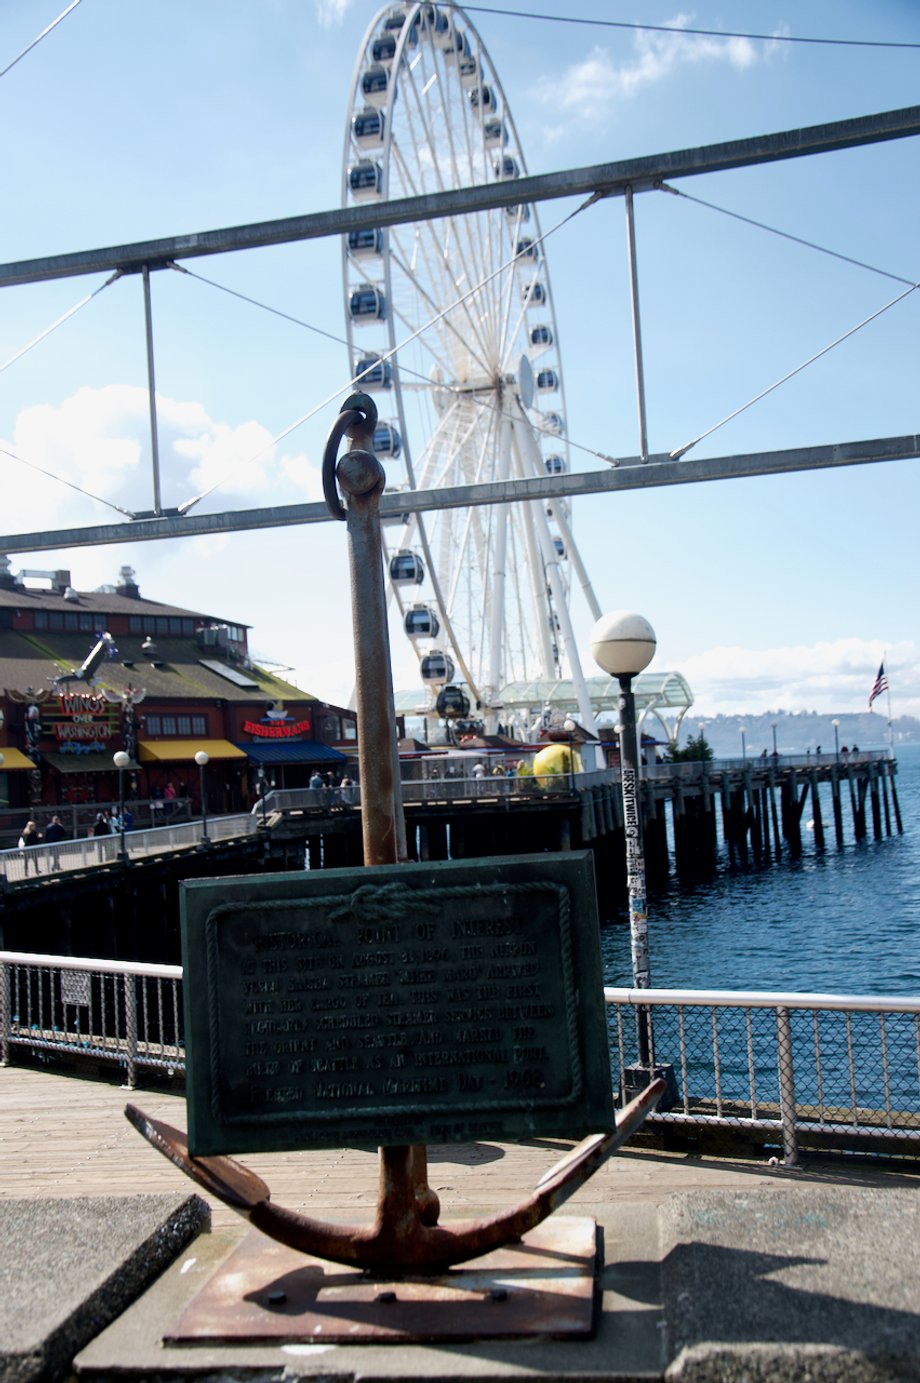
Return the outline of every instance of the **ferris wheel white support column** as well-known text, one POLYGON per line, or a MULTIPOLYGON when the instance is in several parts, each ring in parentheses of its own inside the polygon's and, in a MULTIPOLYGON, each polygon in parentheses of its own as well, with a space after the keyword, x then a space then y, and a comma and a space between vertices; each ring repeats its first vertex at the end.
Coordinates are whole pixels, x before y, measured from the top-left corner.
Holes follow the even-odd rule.
MULTIPOLYGON (((552 680, 556 674, 549 628, 546 616, 545 584, 542 571, 542 563, 532 513, 538 506, 537 501, 524 506, 523 523, 524 538, 533 600, 533 610, 539 613, 539 631, 543 679, 552 680)), ((516 447, 516 437, 512 428, 512 439, 516 447)))
POLYGON ((601 618, 602 611, 573 536, 571 527, 563 511, 563 501, 558 499, 553 501, 553 516, 565 544, 567 556, 574 568, 590 611, 595 621, 601 618))
MULTIPOLYGON (((532 507, 535 529, 543 559, 546 576, 552 595, 554 611, 559 622, 559 629, 565 649, 583 727, 592 734, 597 734, 596 722, 585 677, 580 662, 564 584, 543 505, 535 503, 532 507)), ((515 399, 513 406, 513 434, 522 476, 538 474, 542 471, 542 457, 536 444, 532 429, 520 412, 515 399)), ((584 766, 591 771, 596 765, 595 745, 586 743, 583 747, 584 766)))
MULTIPOLYGON (((486 709, 486 733, 495 734, 497 725, 497 700, 502 681, 503 643, 505 628, 505 586, 509 514, 508 505, 501 505, 496 516, 496 529, 494 545, 491 602, 489 671, 489 704, 486 709)), ((511 470, 511 421, 504 416, 501 423, 498 479, 509 479, 511 470)))

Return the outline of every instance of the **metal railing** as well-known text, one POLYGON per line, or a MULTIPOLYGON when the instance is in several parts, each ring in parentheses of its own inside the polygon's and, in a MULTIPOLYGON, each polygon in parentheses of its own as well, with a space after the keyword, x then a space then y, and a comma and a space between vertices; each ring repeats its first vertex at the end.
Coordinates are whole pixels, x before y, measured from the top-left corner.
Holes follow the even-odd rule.
MULTIPOLYGON (((118 832, 108 835, 0 851, 0 873, 8 882, 16 883, 40 877, 52 876, 61 871, 81 870, 114 863, 121 858, 122 836, 118 832)), ((125 855, 129 861, 198 846, 205 837, 202 820, 126 832, 124 836, 125 855)), ((258 831, 258 822, 250 813, 208 817, 206 838, 213 843, 250 835, 258 831)))
MULTIPOLYGON (((777 772, 790 768, 799 770, 830 769, 836 764, 843 771, 848 766, 857 767, 871 763, 888 762, 892 757, 886 749, 878 749, 838 755, 833 751, 816 754, 778 754, 775 759, 771 754, 742 757, 715 758, 705 762, 706 771, 715 778, 723 773, 736 774, 748 771, 754 774, 768 773, 771 768, 777 772)), ((699 779, 702 761, 696 760, 642 764, 642 777, 653 779, 699 779)), ((618 773, 614 771, 618 782, 618 773)))
MULTIPOLYGON (((437 779, 407 779, 400 784, 403 803, 444 803, 570 795, 577 790, 619 782, 618 770, 596 770, 589 772, 531 775, 498 776, 487 773, 483 776, 446 777, 437 779)), ((345 787, 325 787, 317 789, 272 789, 262 798, 257 799, 251 809, 253 815, 300 810, 323 810, 361 806, 361 791, 358 783, 345 787)))
POLYGON ((920 1144, 920 999, 767 992, 605 988, 612 1058, 623 1099, 627 1086, 627 1068, 639 1060, 635 1018, 640 1008, 651 1014, 653 1065, 670 1064, 677 1081, 678 1103, 649 1117, 650 1127, 721 1128, 780 1143, 787 1166, 797 1162, 799 1144, 916 1152, 920 1144))
POLYGON ((182 1022, 181 967, 0 951, 0 1064, 7 1066, 17 1045, 35 1053, 52 1052, 87 1059, 110 1059, 125 1067, 125 1085, 134 1088, 139 1067, 159 1068, 170 1074, 185 1071, 185 1055, 182 1022))
MULTIPOLYGON (((493 775, 488 769, 482 777, 472 776, 404 779, 400 785, 403 803, 449 803, 496 799, 528 799, 570 795, 575 792, 607 786, 620 789, 620 772, 618 766, 572 773, 493 775)), ((705 763, 707 774, 713 779, 749 771, 754 775, 791 768, 829 770, 838 762, 840 769, 889 760, 888 750, 870 750, 838 757, 834 754, 778 756, 716 759, 705 763)), ((261 798, 256 799, 251 809, 254 816, 290 811, 318 811, 361 806, 361 790, 358 784, 317 788, 271 789, 261 798)), ((697 781, 701 774, 701 761, 641 763, 641 778, 650 782, 697 781)))
MULTIPOLYGON (((802 1145, 916 1155, 920 1147, 920 998, 886 998, 836 995, 609 988, 604 991, 608 1009, 611 1060, 623 1103, 629 1085, 627 1069, 638 1059, 635 1018, 640 1007, 651 1011, 652 1065, 671 1065, 678 1089, 677 1103, 648 1117, 651 1130, 680 1129, 684 1134, 723 1129, 781 1148, 785 1164, 794 1165, 802 1145)), ((125 1070, 126 1084, 133 1086, 143 1066, 182 1074, 185 1069, 181 967, 0 951, 0 1061, 8 1065, 16 1048, 118 1062, 125 1070)))

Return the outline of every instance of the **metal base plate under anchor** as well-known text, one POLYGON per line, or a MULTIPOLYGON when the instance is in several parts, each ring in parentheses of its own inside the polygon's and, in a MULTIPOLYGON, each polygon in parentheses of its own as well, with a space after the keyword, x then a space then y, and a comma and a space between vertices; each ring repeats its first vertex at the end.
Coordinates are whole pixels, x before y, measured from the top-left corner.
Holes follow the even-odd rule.
POLYGON ((598 1230, 591 1218, 558 1216, 530 1231, 521 1241, 435 1276, 374 1277, 296 1252, 252 1230, 185 1309, 164 1341, 170 1344, 269 1342, 366 1342, 453 1341, 545 1335, 570 1338, 588 1338, 593 1331, 598 1230))

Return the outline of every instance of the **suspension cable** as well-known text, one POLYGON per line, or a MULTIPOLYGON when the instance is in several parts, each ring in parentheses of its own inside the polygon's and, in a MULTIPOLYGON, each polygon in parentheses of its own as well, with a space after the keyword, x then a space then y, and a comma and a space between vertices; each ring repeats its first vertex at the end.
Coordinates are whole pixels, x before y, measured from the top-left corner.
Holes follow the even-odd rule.
POLYGON ((442 0, 442 7, 507 17, 612 29, 710 37, 729 39, 744 39, 763 42, 865 48, 920 49, 920 43, 903 41, 867 40, 754 33, 610 20, 508 9, 467 3, 463 0, 442 0))
POLYGON ((918 281, 841 335, 789 372, 692 440, 670 452, 670 459, 679 460, 693 447, 758 402, 816 361, 914 292, 920 285, 918 281))
POLYGON ((116 270, 109 278, 92 292, 85 296, 36 336, 29 341, 5 361, 0 364, 0 374, 20 359, 78 312, 104 290, 122 276, 122 270, 116 270))
POLYGON ((71 0, 71 4, 48 25, 5 67, 0 70, 0 79, 4 76, 23 58, 33 49, 65 18, 73 11, 81 0, 71 0))
POLYGON ((891 280, 913 287, 913 280, 890 272, 868 263, 790 233, 734 211, 692 195, 666 183, 660 183, 658 189, 721 214, 846 263, 850 264, 891 280))
POLYGON ((45 476, 73 490, 82 495, 100 503, 132 520, 136 517, 134 513, 78 485, 55 473, 50 471, 4 447, 0 447, 0 453, 36 472, 45 476))

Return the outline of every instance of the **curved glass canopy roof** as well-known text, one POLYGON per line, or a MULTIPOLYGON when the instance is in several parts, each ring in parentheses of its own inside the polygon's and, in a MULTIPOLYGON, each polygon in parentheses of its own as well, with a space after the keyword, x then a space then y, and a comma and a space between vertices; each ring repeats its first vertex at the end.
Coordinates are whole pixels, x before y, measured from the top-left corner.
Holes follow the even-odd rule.
MULTIPOLYGON (((651 715, 658 720, 670 740, 676 739, 681 721, 693 703, 693 694, 685 678, 678 672, 649 672, 632 679, 638 724, 651 715)), ((512 682, 501 689, 499 700, 508 718, 528 719, 533 713, 548 710, 555 718, 578 715, 578 701, 571 679, 512 682)), ((612 723, 617 719, 619 703, 619 684, 615 678, 602 674, 586 679, 590 699, 596 717, 603 723, 612 723)), ((395 693, 396 713, 405 715, 422 714, 430 705, 430 692, 421 689, 395 693)))

